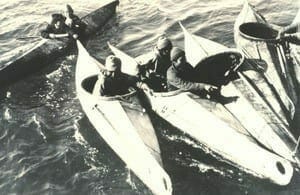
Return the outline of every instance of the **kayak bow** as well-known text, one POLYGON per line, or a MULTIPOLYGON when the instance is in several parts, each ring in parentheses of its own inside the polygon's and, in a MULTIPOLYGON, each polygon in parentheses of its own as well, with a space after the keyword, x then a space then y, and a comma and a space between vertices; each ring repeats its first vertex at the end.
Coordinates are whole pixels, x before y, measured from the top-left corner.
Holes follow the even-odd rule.
POLYGON ((97 132, 124 162, 154 194, 163 195, 170 195, 172 191, 171 181, 168 175, 162 167, 162 163, 160 150, 155 132, 151 122, 140 101, 135 90, 127 94, 110 97, 101 97, 93 95, 92 91, 97 78, 97 74, 99 71, 99 67, 104 67, 98 61, 91 57, 79 41, 77 41, 78 51, 78 56, 76 68, 76 91, 82 107, 85 113, 97 132))
MULTIPOLYGON (((293 169, 290 163, 286 160, 258 146, 256 143, 243 128, 237 120, 220 104, 200 97, 189 92, 185 92, 180 90, 159 93, 157 92, 152 93, 145 92, 151 105, 153 111, 175 127, 187 134, 197 141, 203 144, 222 157, 227 161, 229 161, 245 171, 261 178, 268 179, 277 184, 282 185, 288 185, 293 174, 293 169), (255 159, 256 163, 252 163, 253 159, 255 159)), ((109 45, 114 54, 122 60, 123 71, 129 74, 135 74, 135 69, 137 64, 133 58, 111 45, 109 45)))
MULTIPOLYGON (((278 31, 274 29, 274 25, 269 24, 262 15, 257 12, 246 0, 240 13, 236 19, 234 27, 234 37, 237 47, 242 50, 248 59, 253 59, 248 62, 263 76, 264 83, 268 83, 268 85, 261 85, 260 82, 256 82, 255 84, 260 92, 273 108, 275 112, 280 114, 283 120, 287 120, 287 126, 292 119, 293 119, 295 111, 295 106, 297 103, 297 93, 291 67, 291 62, 286 59, 283 45, 279 44, 276 40, 278 33, 278 31), (258 70, 257 68, 261 64, 265 64, 266 68, 258 70)), ((257 80, 256 75, 249 74, 245 73, 251 80, 257 80)))
MULTIPOLYGON (((240 78, 230 82, 222 87, 222 94, 231 97, 238 97, 235 101, 223 103, 224 105, 253 137, 264 146, 277 154, 290 161, 298 164, 298 159, 294 157, 293 151, 294 151, 297 142, 284 123, 274 112, 256 90, 253 86, 253 84, 242 71, 238 73, 240 78)), ((225 46, 199 36, 191 35, 181 24, 184 34, 185 51, 187 56, 187 60, 191 61, 188 56, 197 55, 198 60, 194 62, 194 66, 210 56, 215 57, 219 56, 216 53, 222 54, 231 52, 232 54, 239 53, 242 55, 238 50, 225 47, 225 46)), ((215 71, 219 68, 223 68, 222 66, 226 65, 225 61, 220 63, 220 59, 217 63, 207 64, 215 71), (214 66, 220 66, 218 67, 212 67, 214 66)), ((241 66, 244 66, 243 57, 240 61, 241 66)))

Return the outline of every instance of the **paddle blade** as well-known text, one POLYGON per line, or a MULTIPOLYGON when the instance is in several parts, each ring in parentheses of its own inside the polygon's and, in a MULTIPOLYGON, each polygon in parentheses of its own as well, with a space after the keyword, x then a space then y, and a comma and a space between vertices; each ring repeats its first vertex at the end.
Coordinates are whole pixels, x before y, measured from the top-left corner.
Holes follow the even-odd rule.
POLYGON ((133 57, 130 56, 112 45, 108 42, 108 45, 111 50, 115 55, 121 59, 122 63, 121 69, 122 71, 123 72, 127 74, 136 76, 137 75, 139 71, 138 70, 138 64, 133 57))

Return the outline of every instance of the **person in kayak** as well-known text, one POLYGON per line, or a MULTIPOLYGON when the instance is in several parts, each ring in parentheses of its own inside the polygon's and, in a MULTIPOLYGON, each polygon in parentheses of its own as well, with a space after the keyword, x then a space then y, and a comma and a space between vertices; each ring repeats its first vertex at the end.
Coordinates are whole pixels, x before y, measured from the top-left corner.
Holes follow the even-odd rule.
POLYGON ((79 38, 78 37, 78 33, 77 35, 70 27, 68 27, 65 23, 66 18, 61 14, 52 14, 52 19, 51 23, 47 25, 46 29, 42 30, 41 32, 41 36, 44 38, 51 39, 67 37, 72 37, 75 39, 79 38))
POLYGON ((300 23, 294 23, 279 30, 277 39, 286 41, 300 45, 300 34, 298 30, 300 25, 300 23))
POLYGON ((75 16, 74 11, 71 6, 67 4, 66 7, 65 14, 64 14, 66 18, 65 20, 65 24, 75 32, 80 37, 81 37, 86 27, 86 24, 80 20, 80 19, 76 14, 75 16))
POLYGON ((221 90, 216 86, 204 83, 197 82, 197 77, 196 73, 194 69, 186 60, 185 52, 181 49, 177 47, 174 47, 171 51, 171 66, 169 67, 167 71, 167 75, 168 91, 172 91, 178 89, 182 89, 187 91, 191 91, 201 95, 207 96, 207 95, 216 93, 217 92, 221 90))
POLYGON ((147 91, 151 91, 147 84, 139 81, 138 77, 131 76, 121 72, 121 60, 118 58, 112 55, 111 55, 106 58, 105 64, 105 68, 104 70, 100 70, 100 74, 98 75, 98 79, 94 87, 93 93, 94 95, 107 96, 123 95, 128 93, 129 92, 131 87, 143 89, 147 91))
POLYGON ((157 42, 155 46, 151 52, 147 53, 136 58, 136 60, 139 65, 139 71, 141 80, 146 82, 154 91, 166 91, 167 87, 166 86, 166 73, 171 63, 170 58, 170 52, 173 46, 172 47, 172 42, 166 36, 163 36, 159 37, 157 42))

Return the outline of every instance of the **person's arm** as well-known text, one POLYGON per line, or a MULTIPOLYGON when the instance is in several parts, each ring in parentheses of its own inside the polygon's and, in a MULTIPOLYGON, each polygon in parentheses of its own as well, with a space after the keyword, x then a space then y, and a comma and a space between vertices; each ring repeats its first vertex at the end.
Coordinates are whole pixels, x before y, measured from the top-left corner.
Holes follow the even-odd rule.
POLYGON ((149 77, 149 75, 152 71, 151 66, 153 66, 155 58, 155 56, 153 52, 149 52, 149 53, 144 54, 135 58, 135 59, 138 64, 139 74, 142 80, 149 77))
POLYGON ((280 31, 281 35, 282 34, 289 32, 293 32, 291 33, 297 32, 298 29, 297 29, 300 25, 299 23, 296 23, 292 24, 282 28, 280 31))
POLYGON ((51 37, 52 39, 59 38, 68 37, 69 35, 69 33, 67 33, 57 34, 53 33, 53 27, 50 26, 52 25, 48 25, 46 29, 41 31, 41 36, 44 38, 50 39, 51 37))
POLYGON ((209 84, 194 82, 185 80, 170 71, 168 71, 167 74, 167 79, 168 83, 176 87, 177 88, 182 89, 186 91, 203 91, 210 92, 211 88, 218 88, 214 86, 209 84))
POLYGON ((48 38, 46 39, 52 38, 48 35, 51 34, 53 31, 52 27, 49 23, 46 28, 47 29, 45 29, 41 31, 41 36, 44 38, 48 38))
POLYGON ((127 83, 128 81, 128 87, 132 87, 140 89, 147 91, 151 93, 152 91, 150 87, 144 82, 139 79, 138 77, 134 76, 128 75, 124 73, 124 76, 125 74, 127 78, 125 79, 127 83))
POLYGON ((74 15, 72 19, 75 27, 78 28, 82 27, 83 23, 79 17, 75 15, 74 15))
POLYGON ((96 82, 94 86, 93 93, 92 91, 93 95, 98 96, 103 96, 105 95, 104 86, 104 81, 105 79, 103 74, 101 72, 98 76, 98 80, 96 82))
POLYGON ((61 37, 68 37, 68 36, 73 38, 76 39, 78 38, 78 34, 72 29, 68 26, 66 25, 64 26, 66 33, 65 34, 61 34, 61 37))

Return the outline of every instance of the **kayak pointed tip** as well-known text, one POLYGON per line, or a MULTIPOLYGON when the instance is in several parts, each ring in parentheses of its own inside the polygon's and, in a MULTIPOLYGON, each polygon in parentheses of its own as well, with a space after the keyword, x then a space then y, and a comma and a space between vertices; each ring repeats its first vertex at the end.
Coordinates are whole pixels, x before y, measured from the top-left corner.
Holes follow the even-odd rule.
POLYGON ((249 6, 250 4, 248 0, 244 0, 244 4, 243 2, 244 6, 249 6))
POLYGON ((178 23, 182 29, 183 28, 184 28, 180 20, 178 23))
POLYGON ((112 45, 108 40, 107 43, 107 44, 111 51, 115 54, 115 52, 117 48, 112 45))
POLYGON ((79 40, 76 40, 77 47, 79 52, 82 51, 86 51, 86 50, 82 44, 79 40))
POLYGON ((181 28, 184 32, 187 32, 186 28, 182 25, 181 21, 178 22, 181 28))

